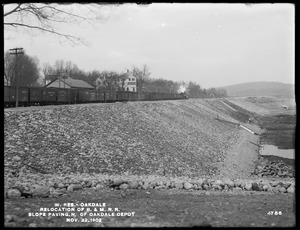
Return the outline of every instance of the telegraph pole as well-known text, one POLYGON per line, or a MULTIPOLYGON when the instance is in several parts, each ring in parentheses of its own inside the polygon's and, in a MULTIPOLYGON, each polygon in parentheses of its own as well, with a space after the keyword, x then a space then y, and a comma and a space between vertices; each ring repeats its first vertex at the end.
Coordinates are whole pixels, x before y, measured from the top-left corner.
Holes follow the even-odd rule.
POLYGON ((18 55, 24 54, 23 49, 24 48, 15 48, 13 49, 9 49, 10 51, 10 55, 16 55, 15 71, 15 75, 16 91, 16 107, 18 107, 19 93, 19 87, 18 70, 18 55))

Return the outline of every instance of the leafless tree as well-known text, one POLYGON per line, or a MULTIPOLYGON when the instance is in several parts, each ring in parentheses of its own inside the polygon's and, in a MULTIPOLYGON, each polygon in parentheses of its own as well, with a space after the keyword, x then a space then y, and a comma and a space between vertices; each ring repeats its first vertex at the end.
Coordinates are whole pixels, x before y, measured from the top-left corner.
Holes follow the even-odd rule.
POLYGON ((139 68, 134 66, 132 69, 132 73, 137 79, 137 84, 138 90, 142 90, 144 86, 146 81, 149 81, 149 76, 151 75, 150 68, 145 64, 141 67, 143 68, 139 68))
POLYGON ((5 79, 10 86, 16 86, 16 82, 15 71, 17 67, 19 75, 18 76, 19 86, 38 86, 38 81, 40 77, 40 75, 38 65, 39 67, 38 59, 34 57, 32 57, 26 54, 26 53, 17 57, 15 55, 13 56, 8 53, 10 52, 6 52, 4 58, 4 64, 5 62, 4 71, 5 79), (16 67, 16 63, 17 61, 18 65, 16 67), (18 58, 18 60, 15 59, 18 58))
POLYGON ((28 29, 36 30, 58 35, 59 38, 63 37, 72 43, 73 45, 78 44, 86 43, 83 38, 62 32, 58 28, 60 24, 73 24, 78 25, 84 22, 88 23, 92 25, 97 21, 105 21, 109 16, 104 14, 102 9, 105 6, 111 7, 113 5, 94 4, 88 3, 90 4, 81 4, 61 3, 57 4, 49 3, 20 3, 16 4, 4 4, 4 24, 5 28, 8 27, 28 29), (78 10, 78 6, 80 6, 80 10, 78 10))
POLYGON ((6 52, 4 56, 4 66, 5 70, 4 72, 5 84, 7 85, 11 85, 14 78, 15 72, 15 61, 11 56, 9 52, 6 52))

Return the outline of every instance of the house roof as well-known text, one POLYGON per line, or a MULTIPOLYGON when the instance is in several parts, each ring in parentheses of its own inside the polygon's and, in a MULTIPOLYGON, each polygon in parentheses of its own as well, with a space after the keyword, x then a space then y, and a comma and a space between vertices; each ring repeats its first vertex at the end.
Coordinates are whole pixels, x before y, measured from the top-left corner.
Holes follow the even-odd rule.
POLYGON ((48 87, 51 86, 52 83, 58 80, 59 82, 59 80, 64 83, 68 85, 71 88, 84 88, 93 89, 95 88, 86 82, 82 80, 74 79, 73 79, 69 77, 65 79, 63 78, 59 79, 57 78, 49 83, 44 87, 48 87))

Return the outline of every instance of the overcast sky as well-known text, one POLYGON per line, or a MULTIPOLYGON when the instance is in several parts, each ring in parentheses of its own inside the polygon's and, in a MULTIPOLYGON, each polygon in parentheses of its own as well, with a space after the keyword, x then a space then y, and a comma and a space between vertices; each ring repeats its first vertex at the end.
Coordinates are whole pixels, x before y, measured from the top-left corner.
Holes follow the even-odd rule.
POLYGON ((12 29, 4 29, 4 50, 17 47, 23 47, 26 53, 31 56, 36 56, 40 61, 40 68, 45 63, 53 64, 57 60, 70 61, 85 71, 103 70, 122 72, 135 66, 141 67, 145 64, 150 68, 151 78, 162 78, 175 81, 193 81, 205 88, 225 86, 240 83, 254 81, 276 81, 286 83, 294 83, 295 17, 294 4, 253 4, 249 6, 244 4, 202 4, 188 3, 175 4, 167 3, 163 4, 159 3, 146 6, 139 6, 135 4, 127 4, 104 11, 110 16, 106 21, 93 25, 60 25, 58 30, 67 33, 83 37, 89 44, 73 46, 69 43, 61 43, 56 36, 45 33, 30 32, 26 33, 12 29))

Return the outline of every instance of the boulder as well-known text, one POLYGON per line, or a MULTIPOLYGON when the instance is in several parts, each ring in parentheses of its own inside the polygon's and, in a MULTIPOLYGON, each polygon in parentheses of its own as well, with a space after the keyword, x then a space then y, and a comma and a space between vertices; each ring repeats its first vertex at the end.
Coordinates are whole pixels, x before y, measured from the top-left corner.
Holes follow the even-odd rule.
POLYGON ((14 215, 5 215, 5 223, 12 222, 14 221, 14 215))
POLYGON ((61 182, 59 183, 58 184, 58 188, 63 188, 68 187, 61 182))
POLYGON ((238 180, 237 180, 235 181, 234 182, 234 186, 237 187, 241 187, 242 182, 238 180))
POLYGON ((178 189, 182 189, 183 187, 183 183, 181 182, 175 182, 175 188, 178 189))
POLYGON ((234 187, 233 190, 235 192, 242 191, 242 188, 240 187, 234 187))
POLYGON ((95 187, 96 190, 100 190, 104 188, 104 185, 100 183, 98 183, 95 187))
POLYGON ((32 192, 32 197, 39 197, 44 198, 49 197, 50 193, 50 188, 46 186, 37 186, 32 192))
POLYGON ((255 191, 261 191, 260 187, 258 183, 254 182, 253 184, 252 182, 252 190, 255 191))
POLYGON ((128 183, 129 188, 132 189, 137 189, 139 185, 138 181, 134 180, 130 181, 128 183))
POLYGON ((234 187, 235 186, 234 182, 228 179, 229 180, 224 181, 224 184, 228 186, 229 189, 234 187))
POLYGON ((7 192, 7 197, 10 198, 20 198, 21 196, 21 192, 17 189, 9 189, 7 192))
MULTIPOLYGON (((242 181, 240 186, 241 188, 245 188, 247 184, 245 183, 247 182, 242 181)), ((252 185, 251 186, 252 188, 252 185)))
POLYGON ((157 182, 155 181, 151 181, 149 185, 150 187, 155 188, 157 186, 157 182))
POLYGON ((295 186, 291 185, 287 190, 288 193, 295 193, 295 186))
POLYGON ((245 188, 244 186, 245 190, 250 191, 252 188, 252 183, 246 183, 245 188))
POLYGON ((20 161, 21 159, 22 158, 18 156, 14 156, 12 159, 12 161, 20 161))
POLYGON ((68 186, 67 190, 68 192, 72 192, 76 190, 82 189, 82 185, 80 184, 72 184, 68 186))
POLYGON ((197 180, 198 184, 198 186, 202 186, 205 179, 201 178, 197 180))
POLYGON ((125 190, 129 188, 129 185, 125 183, 122 184, 118 187, 122 190, 125 190))
POLYGON ((280 187, 278 190, 280 191, 278 192, 285 193, 288 191, 283 187, 280 187))
POLYGON ((142 186, 143 189, 146 190, 149 188, 149 182, 147 181, 146 180, 142 186))
POLYGON ((184 182, 183 184, 183 188, 187 190, 192 189, 193 189, 193 185, 192 184, 188 182, 184 182))
POLYGON ((209 186, 207 184, 203 184, 205 185, 202 185, 203 189, 205 190, 209 190, 209 186))
POLYGON ((112 181, 112 185, 116 186, 120 186, 124 181, 123 179, 119 178, 114 178, 112 181))
POLYGON ((25 187, 24 184, 18 181, 10 188, 15 189, 16 189, 20 191, 20 192, 24 192, 25 191, 25 187))
POLYGON ((266 184, 265 185, 264 184, 262 188, 263 190, 264 191, 268 191, 269 186, 266 184))
POLYGON ((272 187, 276 187, 278 183, 279 182, 275 182, 274 181, 270 182, 270 184, 272 187))
POLYGON ((221 180, 217 180, 213 183, 216 185, 223 185, 223 182, 221 180))

